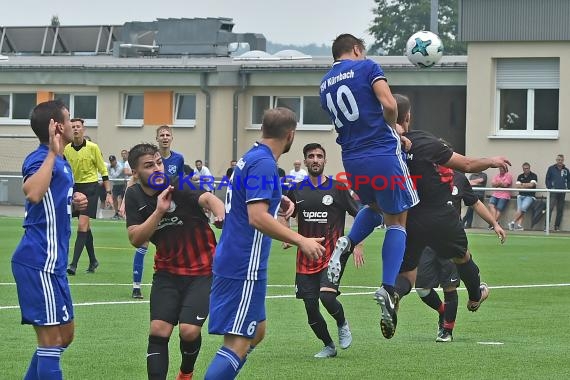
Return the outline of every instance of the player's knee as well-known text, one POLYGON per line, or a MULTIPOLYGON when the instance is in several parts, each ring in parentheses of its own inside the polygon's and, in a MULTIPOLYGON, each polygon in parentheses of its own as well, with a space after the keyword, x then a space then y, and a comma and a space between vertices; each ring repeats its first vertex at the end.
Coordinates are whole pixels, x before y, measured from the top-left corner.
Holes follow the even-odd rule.
POLYGON ((180 338, 184 341, 193 341, 200 337, 201 333, 201 327, 199 326, 183 323, 185 324, 181 323, 179 327, 179 332, 180 338))
POLYGON ((149 335, 148 341, 149 345, 149 349, 152 346, 156 347, 157 346, 168 346, 169 341, 170 337, 165 337, 153 335, 149 335))
POLYGON ((318 299, 314 298, 309 298, 311 299, 303 299, 308 319, 308 323, 310 324, 314 323, 319 319, 320 315, 318 299))
POLYGON ((337 294, 336 292, 326 291, 321 291, 320 294, 320 300, 327 310, 332 307, 337 303, 337 294))
POLYGON ((418 288, 417 287, 416 291, 420 298, 422 298, 426 297, 430 294, 431 290, 432 289, 418 288))

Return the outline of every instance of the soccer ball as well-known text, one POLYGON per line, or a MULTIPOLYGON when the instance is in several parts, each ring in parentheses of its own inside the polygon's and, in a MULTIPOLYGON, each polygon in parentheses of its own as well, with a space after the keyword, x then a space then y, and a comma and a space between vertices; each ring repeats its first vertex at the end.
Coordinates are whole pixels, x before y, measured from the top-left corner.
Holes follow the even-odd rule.
POLYGON ((411 63, 420 68, 429 68, 439 62, 443 54, 443 44, 440 38, 435 33, 428 31, 421 31, 412 35, 407 41, 405 54, 411 63))

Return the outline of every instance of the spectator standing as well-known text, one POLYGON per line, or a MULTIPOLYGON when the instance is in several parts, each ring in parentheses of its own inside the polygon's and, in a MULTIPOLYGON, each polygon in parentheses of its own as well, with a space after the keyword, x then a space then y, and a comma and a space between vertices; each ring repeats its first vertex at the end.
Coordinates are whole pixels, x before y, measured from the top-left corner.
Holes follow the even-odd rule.
POLYGON ((122 164, 117 160, 116 156, 110 154, 109 159, 110 166, 109 167, 109 177, 111 181, 112 185, 113 207, 115 213, 112 219, 117 220, 122 219, 119 215, 119 205, 125 192, 125 177, 124 168, 122 164))
POLYGON ((295 162, 294 160, 294 167, 289 173, 288 180, 294 182, 299 182, 303 180, 307 177, 308 174, 307 174, 306 170, 302 169, 301 166, 301 162, 300 160, 296 160, 295 162))
MULTIPOLYGON (((545 181, 547 189, 570 189, 569 172, 564 163, 564 155, 560 154, 556 158, 556 163, 548 168, 545 181)), ((562 192, 558 193, 550 193, 550 217, 552 217, 552 211, 556 205, 556 216, 554 228, 555 231, 559 231, 564 209, 564 205, 566 193, 562 192)))
POLYGON ((226 177, 229 179, 233 173, 234 169, 237 164, 237 160, 234 159, 230 161, 230 167, 227 169, 226 173, 226 177))

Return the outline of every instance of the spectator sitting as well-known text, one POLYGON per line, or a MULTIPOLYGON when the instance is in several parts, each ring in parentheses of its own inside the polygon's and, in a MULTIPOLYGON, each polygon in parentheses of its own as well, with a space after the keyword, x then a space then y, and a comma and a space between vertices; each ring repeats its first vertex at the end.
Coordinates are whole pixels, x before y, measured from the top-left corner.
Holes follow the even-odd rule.
MULTIPOLYGON (((520 192, 517 198, 517 210, 512 220, 509 224, 509 230, 525 230, 522 226, 524 217, 525 214, 535 200, 535 192, 520 192)), ((515 185, 516 187, 528 189, 536 188, 537 182, 537 175, 530 171, 530 164, 526 161, 522 166, 523 172, 517 178, 515 185)))
POLYGON ((308 174, 305 170, 301 168, 301 162, 300 160, 296 160, 295 162, 294 160, 294 169, 290 170, 288 178, 288 181, 296 182, 300 182, 306 178, 308 174))
MULTIPOLYGON (((509 191, 505 191, 497 190, 492 193, 489 202, 489 209, 496 222, 498 222, 502 211, 506 208, 511 195, 509 191)), ((493 177, 491 183, 492 187, 501 188, 510 188, 512 185, 512 175, 503 168, 501 167, 498 174, 493 177)), ((491 230, 494 228, 490 225, 489 228, 491 230)))

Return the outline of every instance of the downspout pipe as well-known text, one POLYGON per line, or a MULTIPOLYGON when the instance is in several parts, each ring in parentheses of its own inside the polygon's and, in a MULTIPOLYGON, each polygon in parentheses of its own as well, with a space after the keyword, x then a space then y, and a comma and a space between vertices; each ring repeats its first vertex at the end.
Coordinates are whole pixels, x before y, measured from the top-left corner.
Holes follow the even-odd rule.
POLYGON ((233 118, 232 141, 232 159, 238 159, 237 153, 238 149, 237 145, 238 133, 238 114, 239 106, 238 102, 240 94, 244 93, 247 87, 248 79, 248 74, 240 71, 240 87, 234 92, 233 97, 233 118))
POLYGON ((209 158, 210 154, 211 116, 211 95, 207 85, 208 77, 208 73, 201 73, 200 84, 200 89, 203 94, 205 94, 206 100, 206 108, 205 131, 205 146, 204 161, 204 165, 208 166, 210 165, 209 158))

